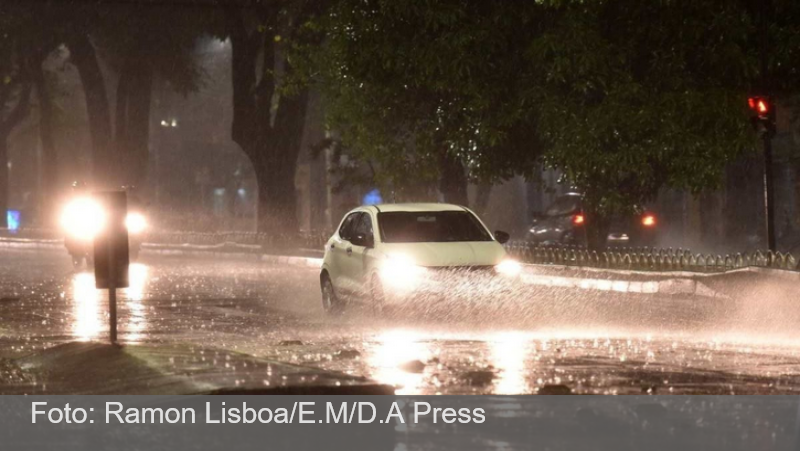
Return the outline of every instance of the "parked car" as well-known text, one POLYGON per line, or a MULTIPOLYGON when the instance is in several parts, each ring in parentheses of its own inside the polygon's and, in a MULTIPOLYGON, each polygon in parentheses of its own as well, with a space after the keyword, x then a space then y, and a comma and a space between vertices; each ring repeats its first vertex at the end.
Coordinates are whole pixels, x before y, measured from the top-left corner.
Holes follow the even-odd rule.
MULTIPOLYGON (((560 196, 541 214, 534 215, 533 221, 527 235, 528 241, 544 244, 577 245, 586 245, 585 231, 587 226, 587 219, 583 212, 582 197, 580 193, 569 193, 560 196)), ((637 207, 632 215, 613 217, 609 231, 607 244, 612 247, 647 246, 653 246, 657 244, 658 235, 661 227, 660 220, 652 210, 637 207)))
POLYGON ((469 279, 490 281, 482 288, 491 289, 492 281, 513 279, 521 270, 520 264, 508 256, 502 245, 509 239, 509 234, 501 231, 490 232, 481 220, 469 209, 455 205, 435 203, 385 204, 356 208, 345 215, 338 229, 326 244, 320 279, 323 308, 328 312, 341 311, 349 301, 366 301, 379 311, 387 304, 424 296, 447 296, 449 284, 463 282, 466 273, 469 279))

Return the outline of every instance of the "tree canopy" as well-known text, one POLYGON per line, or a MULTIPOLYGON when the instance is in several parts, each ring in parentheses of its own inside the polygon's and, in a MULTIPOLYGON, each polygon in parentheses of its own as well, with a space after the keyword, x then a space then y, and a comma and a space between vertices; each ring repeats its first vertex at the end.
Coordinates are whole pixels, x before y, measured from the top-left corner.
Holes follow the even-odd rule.
POLYGON ((474 180, 497 180, 530 170, 536 160, 538 147, 531 112, 517 94, 525 88, 510 75, 518 68, 523 55, 514 47, 514 41, 537 21, 532 10, 524 9, 522 15, 516 14, 511 3, 499 1, 476 2, 460 1, 366 1, 344 0, 336 3, 331 13, 320 23, 326 38, 314 64, 332 128, 336 129, 351 152, 390 171, 377 171, 379 181, 402 190, 404 186, 439 177, 445 168, 440 162, 454 159, 465 165, 474 180))
POLYGON ((587 208, 601 226, 610 215, 631 210, 653 199, 664 186, 697 192, 718 186, 726 163, 755 145, 747 118, 746 97, 756 89, 782 94, 797 87, 798 7, 784 0, 762 7, 756 2, 707 0, 638 2, 631 0, 509 2, 503 1, 430 0, 426 1, 341 0, 323 25, 327 43, 320 51, 320 85, 326 97, 330 123, 359 157, 384 163, 388 176, 405 173, 396 168, 430 161, 443 151, 461 160, 474 180, 499 180, 518 174, 529 175, 537 160, 562 172, 566 180, 585 195, 587 208), (760 64, 762 19, 766 26, 766 66, 760 64))

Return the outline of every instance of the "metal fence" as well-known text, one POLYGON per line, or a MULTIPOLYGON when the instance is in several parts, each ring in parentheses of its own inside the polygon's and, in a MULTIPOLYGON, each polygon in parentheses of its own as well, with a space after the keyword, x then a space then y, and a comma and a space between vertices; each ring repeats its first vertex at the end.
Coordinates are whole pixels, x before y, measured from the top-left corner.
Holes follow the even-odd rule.
POLYGON ((622 248, 610 249, 604 252, 591 251, 585 248, 573 246, 545 246, 523 241, 512 241, 506 244, 507 252, 524 263, 547 264, 583 267, 651 271, 676 271, 717 272, 746 267, 761 267, 796 271, 800 270, 797 259, 789 253, 762 251, 721 255, 705 254, 696 254, 687 249, 659 248, 622 248))

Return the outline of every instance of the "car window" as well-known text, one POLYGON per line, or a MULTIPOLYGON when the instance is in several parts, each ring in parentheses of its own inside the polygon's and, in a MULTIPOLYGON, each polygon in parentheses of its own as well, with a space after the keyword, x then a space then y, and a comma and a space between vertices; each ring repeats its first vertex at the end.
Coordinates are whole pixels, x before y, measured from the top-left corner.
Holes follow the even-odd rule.
POLYGON ((350 240, 353 234, 355 224, 362 213, 358 212, 354 212, 347 216, 340 227, 339 232, 340 238, 344 240, 350 240))
POLYGON ((564 196, 556 199, 545 212, 546 216, 561 216, 573 213, 580 209, 580 198, 576 196, 564 196))
POLYGON ((354 221, 354 230, 353 235, 362 235, 365 237, 372 237, 373 233, 373 229, 372 222, 370 215, 366 213, 362 213, 358 221, 354 221))
POLYGON ((492 241, 492 237, 485 228, 472 213, 465 211, 441 211, 437 212, 383 212, 378 214, 382 242, 388 243, 419 242, 458 242, 481 241, 492 241))

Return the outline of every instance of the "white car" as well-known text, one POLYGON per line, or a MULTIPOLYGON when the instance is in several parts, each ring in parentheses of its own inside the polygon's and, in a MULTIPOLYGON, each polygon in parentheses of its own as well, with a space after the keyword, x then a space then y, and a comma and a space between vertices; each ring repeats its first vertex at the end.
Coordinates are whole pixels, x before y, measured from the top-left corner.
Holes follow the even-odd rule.
POLYGON ((501 230, 492 234, 478 217, 470 210, 461 206, 436 203, 416 203, 412 204, 386 204, 360 207, 346 213, 337 231, 327 242, 320 277, 323 307, 328 312, 341 311, 349 300, 368 301, 378 312, 385 304, 397 302, 422 294, 436 293, 440 296, 450 293, 447 283, 456 274, 462 279, 476 280, 484 276, 492 280, 504 280, 516 277, 521 269, 520 264, 507 256, 502 244, 509 240, 509 235, 501 230))

